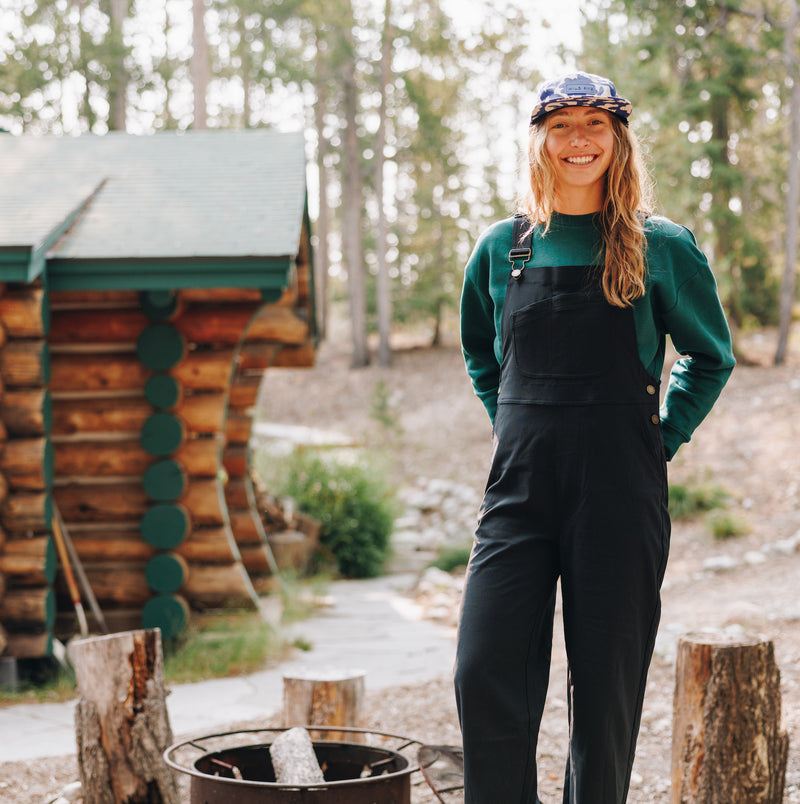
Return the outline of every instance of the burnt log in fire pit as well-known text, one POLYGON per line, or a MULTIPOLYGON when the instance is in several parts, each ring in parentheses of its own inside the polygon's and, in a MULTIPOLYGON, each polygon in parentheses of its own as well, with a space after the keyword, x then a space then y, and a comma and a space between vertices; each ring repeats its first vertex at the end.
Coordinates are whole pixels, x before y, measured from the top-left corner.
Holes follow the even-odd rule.
POLYGON ((336 733, 351 732, 354 738, 368 742, 336 742, 315 738, 331 729, 309 726, 315 754, 325 777, 325 783, 306 786, 278 784, 270 755, 271 740, 286 729, 266 729, 229 732, 177 743, 163 754, 170 768, 191 776, 190 804, 220 804, 235 801, 239 804, 410 804, 410 775, 419 769, 416 761, 400 753, 419 742, 396 735, 337 726, 336 733), (248 743, 256 735, 268 735, 266 742, 248 743), (371 739, 382 744, 368 744, 371 739), (197 758, 197 750, 205 752, 197 758))

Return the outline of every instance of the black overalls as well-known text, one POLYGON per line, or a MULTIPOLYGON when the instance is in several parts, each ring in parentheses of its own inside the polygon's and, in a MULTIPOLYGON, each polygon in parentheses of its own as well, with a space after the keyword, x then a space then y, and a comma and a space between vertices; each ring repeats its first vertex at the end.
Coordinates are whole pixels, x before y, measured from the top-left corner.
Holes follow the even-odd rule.
POLYGON ((509 276, 502 321, 502 368, 491 466, 465 588, 457 651, 456 692, 464 745, 466 804, 531 804, 538 802, 536 766, 537 737, 548 685, 556 588, 560 577, 569 678, 570 743, 563 802, 567 804, 620 804, 626 800, 647 674, 660 614, 660 587, 667 560, 669 537, 666 464, 658 417, 658 382, 648 375, 639 359, 632 311, 608 305, 601 292, 596 267, 525 267, 518 277, 509 276))

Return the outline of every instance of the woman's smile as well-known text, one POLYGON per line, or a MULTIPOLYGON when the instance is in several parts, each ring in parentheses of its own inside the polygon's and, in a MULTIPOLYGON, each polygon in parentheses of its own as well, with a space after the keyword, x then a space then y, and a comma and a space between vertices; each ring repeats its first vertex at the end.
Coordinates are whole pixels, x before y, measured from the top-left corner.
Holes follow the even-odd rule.
POLYGON ((590 164, 598 158, 596 154, 592 154, 590 155, 571 156, 564 158, 568 163, 574 165, 586 165, 590 164))

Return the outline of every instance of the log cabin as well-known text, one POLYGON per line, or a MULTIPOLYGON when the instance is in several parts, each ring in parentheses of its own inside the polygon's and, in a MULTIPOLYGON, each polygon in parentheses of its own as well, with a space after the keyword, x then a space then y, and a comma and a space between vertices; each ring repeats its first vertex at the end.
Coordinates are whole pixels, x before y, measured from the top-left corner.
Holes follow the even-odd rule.
POLYGON ((0 134, 0 653, 18 658, 48 656, 55 641, 76 633, 78 620, 58 547, 70 547, 80 588, 109 631, 158 626, 166 639, 182 633, 193 611, 225 605, 257 606, 254 582, 276 569, 250 480, 250 424, 265 371, 271 367, 308 367, 315 361, 316 334, 304 139, 302 133, 250 130, 66 137, 0 134))

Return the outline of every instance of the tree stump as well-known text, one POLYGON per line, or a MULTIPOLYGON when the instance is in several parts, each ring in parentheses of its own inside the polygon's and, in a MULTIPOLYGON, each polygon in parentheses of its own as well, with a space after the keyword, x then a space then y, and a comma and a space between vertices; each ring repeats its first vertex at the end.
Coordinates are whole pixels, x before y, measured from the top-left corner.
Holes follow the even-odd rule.
MULTIPOLYGON (((362 727, 363 723, 362 711, 365 688, 365 672, 328 668, 284 677, 284 725, 288 727, 301 726, 331 726, 362 727)), ((334 730, 314 730, 315 734, 320 733, 325 740, 352 742, 362 742, 362 735, 334 730)))
POLYGON ((162 754, 173 741, 165 700, 161 638, 159 629, 126 632, 76 641, 71 648, 79 697, 75 713, 78 762, 85 804, 179 804, 178 788, 173 773, 163 760, 162 754))
POLYGON ((780 672, 775 662, 773 643, 758 637, 728 638, 721 634, 694 633, 681 638, 678 647, 674 704, 672 755, 672 804, 780 804, 783 799, 789 739, 787 733, 781 731, 780 672))

